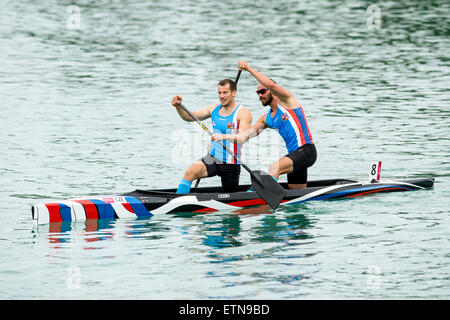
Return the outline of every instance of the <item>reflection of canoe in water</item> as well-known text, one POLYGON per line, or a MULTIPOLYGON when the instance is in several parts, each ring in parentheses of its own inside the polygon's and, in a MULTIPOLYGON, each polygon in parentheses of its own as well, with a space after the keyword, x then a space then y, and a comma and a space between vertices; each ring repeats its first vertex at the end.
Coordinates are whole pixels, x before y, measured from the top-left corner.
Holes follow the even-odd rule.
MULTIPOLYGON (((234 210, 266 204, 255 192, 246 192, 251 185, 242 185, 237 193, 223 193, 221 187, 209 187, 193 188, 189 194, 177 194, 174 189, 137 190, 126 194, 107 196, 97 196, 44 203, 32 206, 32 218, 39 224, 67 221, 84 221, 88 219, 108 219, 134 217, 147 217, 157 214, 162 214, 174 212, 208 212, 222 210, 234 210)), ((366 183, 343 179, 336 179, 309 181, 307 189, 288 190, 281 204, 282 206, 291 205, 308 201, 359 197, 377 193, 420 190, 433 188, 434 182, 433 177, 392 181, 382 181, 371 183, 366 183)), ((283 187, 287 188, 286 184, 280 183, 283 187)))

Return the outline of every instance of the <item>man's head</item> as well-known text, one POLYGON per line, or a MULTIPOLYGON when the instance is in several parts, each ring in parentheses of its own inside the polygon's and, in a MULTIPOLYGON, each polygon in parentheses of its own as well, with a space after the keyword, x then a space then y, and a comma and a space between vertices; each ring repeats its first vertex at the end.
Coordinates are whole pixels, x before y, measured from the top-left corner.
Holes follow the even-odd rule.
POLYGON ((229 79, 223 79, 225 80, 221 80, 218 84, 218 93, 219 99, 222 105, 226 106, 230 104, 234 101, 234 97, 236 96, 237 90, 236 84, 233 80, 229 79))
POLYGON ((273 101, 273 97, 269 89, 264 86, 260 83, 259 82, 256 92, 263 106, 271 105, 269 104, 273 101))

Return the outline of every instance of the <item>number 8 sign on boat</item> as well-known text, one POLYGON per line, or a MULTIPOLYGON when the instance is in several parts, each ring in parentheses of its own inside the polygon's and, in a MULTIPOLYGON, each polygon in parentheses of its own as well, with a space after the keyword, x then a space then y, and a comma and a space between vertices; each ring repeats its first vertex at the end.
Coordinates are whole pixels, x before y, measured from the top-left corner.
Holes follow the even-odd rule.
POLYGON ((376 161, 378 162, 372 162, 370 167, 369 178, 369 182, 374 183, 374 182, 378 182, 380 180, 381 170, 381 161, 376 161))

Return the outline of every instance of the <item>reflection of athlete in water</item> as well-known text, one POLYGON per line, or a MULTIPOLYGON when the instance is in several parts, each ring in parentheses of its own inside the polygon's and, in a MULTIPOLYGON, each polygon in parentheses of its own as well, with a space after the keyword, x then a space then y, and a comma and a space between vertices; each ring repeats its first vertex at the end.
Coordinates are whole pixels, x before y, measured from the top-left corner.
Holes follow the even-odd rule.
MULTIPOLYGON (((214 248, 236 247, 248 244, 242 241, 241 230, 241 224, 242 220, 248 218, 248 214, 257 215, 261 218, 258 223, 259 227, 254 230, 251 237, 247 242, 273 243, 282 241, 310 239, 314 237, 306 232, 313 227, 313 223, 304 215, 297 212, 287 212, 287 216, 281 218, 279 215, 267 214, 271 212, 265 205, 260 207, 239 209, 235 211, 233 215, 222 215, 212 223, 209 221, 203 224, 201 231, 203 238, 202 243, 207 246, 214 248)), ((228 255, 223 256, 219 255, 215 257, 218 261, 231 259, 228 255)))
POLYGON ((223 136, 217 135, 213 136, 213 140, 219 140, 224 139, 238 143, 243 143, 252 137, 256 136, 266 128, 272 128, 277 130, 284 140, 289 153, 273 163, 269 167, 269 173, 277 180, 280 174, 288 174, 288 186, 292 189, 296 189, 305 188, 307 183, 307 168, 311 166, 315 163, 317 156, 316 149, 302 108, 294 96, 287 90, 273 81, 263 74, 252 68, 244 61, 240 61, 237 68, 246 70, 252 74, 259 83, 256 91, 261 102, 265 106, 270 105, 270 111, 260 117, 247 133, 233 136, 223 136))

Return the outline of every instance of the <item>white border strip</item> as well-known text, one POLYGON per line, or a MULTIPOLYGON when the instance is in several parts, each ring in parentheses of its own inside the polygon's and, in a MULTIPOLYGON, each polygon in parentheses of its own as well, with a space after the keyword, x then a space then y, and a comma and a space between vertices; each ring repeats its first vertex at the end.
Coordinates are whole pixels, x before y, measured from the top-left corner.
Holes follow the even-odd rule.
POLYGON ((35 205, 35 211, 36 219, 38 224, 48 224, 49 222, 49 213, 48 208, 44 205, 46 204, 35 205))
POLYGON ((181 206, 185 205, 189 205, 191 204, 196 205, 203 206, 207 208, 211 208, 217 210, 234 210, 242 208, 240 207, 234 206, 223 203, 215 200, 199 201, 196 196, 182 196, 172 200, 164 205, 156 209, 151 211, 152 214, 164 214, 169 212, 181 206))
POLYGON ((426 188, 413 184, 408 183, 404 182, 396 181, 386 180, 382 180, 384 181, 379 181, 379 183, 391 184, 395 184, 402 185, 410 186, 421 189, 426 189, 426 188))
POLYGON ((71 215, 72 221, 85 221, 86 219, 86 215, 85 210, 83 205, 77 202, 68 200, 62 200, 64 201, 59 201, 57 202, 68 206, 69 206, 71 210, 71 215))
POLYGON ((310 199, 323 194, 330 191, 341 188, 349 186, 353 186, 362 185, 362 184, 358 182, 358 183, 345 184, 339 185, 335 185, 322 189, 316 191, 308 194, 301 197, 297 198, 291 200, 280 204, 281 205, 287 205, 310 199))

